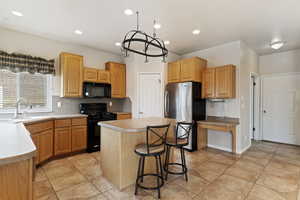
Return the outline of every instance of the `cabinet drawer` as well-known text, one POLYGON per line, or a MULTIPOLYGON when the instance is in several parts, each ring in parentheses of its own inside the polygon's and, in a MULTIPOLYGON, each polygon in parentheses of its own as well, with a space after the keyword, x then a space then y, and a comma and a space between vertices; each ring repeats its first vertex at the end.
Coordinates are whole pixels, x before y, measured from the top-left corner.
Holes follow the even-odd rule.
POLYGON ((35 134, 43 131, 48 130, 53 128, 53 121, 51 120, 52 121, 39 122, 32 124, 30 124, 26 125, 27 130, 32 134, 35 134))
POLYGON ((131 119, 132 117, 130 113, 125 113, 127 114, 117 114, 117 120, 127 119, 131 119))
POLYGON ((76 126, 83 125, 83 126, 87 125, 87 118, 74 118, 70 120, 72 121, 71 122, 72 126, 76 126))
POLYGON ((71 126, 71 119, 58 119, 60 120, 55 120, 55 128, 63 127, 67 127, 71 126))

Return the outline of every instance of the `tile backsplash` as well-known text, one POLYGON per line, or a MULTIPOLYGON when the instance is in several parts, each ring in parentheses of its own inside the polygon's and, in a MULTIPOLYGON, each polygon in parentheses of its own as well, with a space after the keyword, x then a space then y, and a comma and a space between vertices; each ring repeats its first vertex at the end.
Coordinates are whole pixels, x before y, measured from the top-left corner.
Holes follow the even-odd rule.
POLYGON ((114 111, 131 112, 131 102, 129 98, 121 99, 97 99, 77 98, 62 98, 58 96, 53 96, 52 101, 53 109, 53 113, 58 114, 70 114, 79 113, 79 104, 82 103, 106 103, 107 105, 108 111, 114 111), (61 107, 59 109, 58 105, 58 101, 59 102, 61 103, 61 107), (112 106, 109 106, 110 102, 112 103, 112 106))

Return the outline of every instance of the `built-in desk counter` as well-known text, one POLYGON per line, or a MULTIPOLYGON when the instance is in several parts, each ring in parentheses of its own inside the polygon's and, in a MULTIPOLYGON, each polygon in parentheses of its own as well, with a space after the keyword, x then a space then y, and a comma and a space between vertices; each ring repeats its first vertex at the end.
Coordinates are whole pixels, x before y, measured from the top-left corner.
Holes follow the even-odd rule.
MULTIPOLYGON (((136 145, 146 142, 146 127, 152 125, 165 125, 171 123, 171 127, 175 125, 175 120, 164 118, 144 118, 142 119, 131 119, 111 121, 101 122, 97 124, 101 126, 101 165, 104 177, 105 177, 119 189, 123 189, 130 185, 135 183, 138 165, 138 160, 139 158, 134 152, 136 145)), ((145 170, 147 172, 151 171, 156 170, 154 158, 150 157, 146 159, 145 170)), ((169 136, 173 135, 173 130, 174 129, 170 128, 168 134, 169 136)))
POLYGON ((236 127, 239 123, 239 119, 238 118, 220 117, 208 116, 206 120, 198 121, 198 149, 202 149, 207 147, 207 142, 208 144, 207 137, 207 129, 215 130, 220 131, 226 132, 230 132, 232 136, 232 153, 236 154, 236 127))

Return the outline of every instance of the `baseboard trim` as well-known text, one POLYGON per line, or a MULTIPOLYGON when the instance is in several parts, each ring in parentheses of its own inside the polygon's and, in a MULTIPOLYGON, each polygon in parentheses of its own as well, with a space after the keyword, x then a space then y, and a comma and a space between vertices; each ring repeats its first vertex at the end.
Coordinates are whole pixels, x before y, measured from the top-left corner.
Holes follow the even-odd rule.
MULTIPOLYGON (((208 144, 207 146, 211 148, 212 148, 228 152, 232 152, 232 149, 231 148, 221 147, 216 145, 208 144)), ((237 154, 241 154, 248 150, 251 146, 251 142, 249 145, 240 151, 237 151, 237 154)))
POLYGON ((207 146, 211 148, 212 148, 224 151, 228 152, 232 152, 232 149, 227 148, 225 147, 221 147, 216 145, 208 144, 207 146))

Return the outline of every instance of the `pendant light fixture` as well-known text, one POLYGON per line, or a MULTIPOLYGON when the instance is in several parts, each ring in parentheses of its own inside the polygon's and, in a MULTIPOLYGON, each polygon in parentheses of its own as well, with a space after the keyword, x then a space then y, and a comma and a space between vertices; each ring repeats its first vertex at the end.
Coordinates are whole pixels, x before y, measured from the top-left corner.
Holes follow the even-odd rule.
POLYGON ((139 23, 139 13, 137 10, 136 14, 137 18, 137 23, 136 30, 132 30, 130 31, 126 34, 122 43, 121 50, 124 56, 126 57, 130 54, 128 53, 131 52, 139 54, 145 56, 145 62, 148 62, 148 57, 162 57, 162 61, 165 62, 168 54, 168 50, 165 46, 165 45, 164 41, 158 38, 156 33, 157 25, 156 21, 154 19, 153 31, 153 35, 151 36, 140 30, 139 23))

